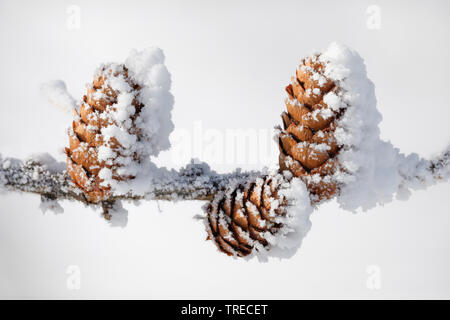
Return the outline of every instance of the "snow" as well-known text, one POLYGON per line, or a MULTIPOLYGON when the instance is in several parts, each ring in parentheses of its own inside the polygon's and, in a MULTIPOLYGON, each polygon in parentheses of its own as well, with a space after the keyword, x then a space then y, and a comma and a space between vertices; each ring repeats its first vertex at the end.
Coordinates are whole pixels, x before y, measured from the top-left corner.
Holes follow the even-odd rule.
POLYGON ((11 161, 10 160, 6 160, 4 161, 2 166, 4 170, 5 170, 9 169, 11 165, 11 161))
MULTIPOLYGON (((157 169, 149 160, 149 156, 157 156, 160 151, 166 150, 170 147, 169 136, 174 127, 171 116, 174 100, 170 92, 171 82, 170 74, 164 64, 164 54, 160 48, 148 48, 142 51, 132 50, 125 62, 132 79, 142 87, 139 93, 138 99, 144 106, 135 122, 136 127, 140 130, 141 139, 136 141, 136 135, 129 135, 120 131, 119 128, 114 128, 102 130, 102 134, 115 136, 122 145, 129 151, 131 156, 136 152, 140 155, 141 161, 138 165, 135 161, 129 164, 123 162, 120 171, 120 175, 128 175, 137 176, 137 178, 116 184, 114 194, 123 194, 130 193, 143 195, 147 192, 148 181, 157 169), (124 170, 124 164, 129 168, 124 170)), ((117 110, 127 110, 126 106, 130 104, 132 99, 122 101, 119 94, 118 103, 124 106, 117 110)), ((122 111, 117 120, 129 119, 130 113, 126 114, 122 111)))
MULTIPOLYGON (((332 43, 329 47, 319 58, 326 63, 325 75, 336 82, 341 91, 328 93, 323 99, 332 110, 346 109, 343 117, 339 120, 335 135, 337 142, 344 147, 339 156, 339 160, 346 173, 337 173, 336 180, 343 184, 340 195, 337 200, 342 208, 353 211, 359 208, 366 210, 392 201, 395 194, 400 191, 403 198, 409 194, 409 188, 414 189, 435 183, 434 173, 430 169, 432 162, 422 159, 416 154, 405 156, 388 141, 381 141, 378 126, 382 118, 376 107, 375 86, 367 77, 366 70, 363 60, 357 52, 343 45, 332 43), (419 173, 420 178, 413 178, 419 173)), ((448 179, 448 172, 443 171, 441 179, 448 179)))
POLYGON ((265 261, 268 257, 283 258, 288 258, 295 254, 301 246, 303 238, 307 235, 311 227, 310 217, 313 211, 313 208, 310 201, 309 193, 304 182, 298 178, 294 178, 289 181, 279 174, 278 178, 282 180, 280 190, 278 191, 280 198, 285 198, 288 202, 286 215, 277 219, 284 226, 273 235, 266 232, 265 236, 270 245, 268 250, 261 248, 255 252, 253 256, 257 256, 261 260, 265 261))
POLYGON ((111 227, 119 227, 123 228, 127 226, 128 220, 128 211, 125 209, 123 207, 122 201, 115 201, 113 204, 111 209, 109 210, 110 218, 108 222, 111 227))
POLYGON ((171 112, 173 108, 174 100, 173 96, 170 92, 171 86, 171 76, 164 64, 165 56, 161 49, 155 47, 151 47, 140 51, 132 50, 125 62, 126 67, 134 73, 133 76, 137 83, 143 85, 139 99, 146 107, 142 109, 138 122, 138 127, 143 130, 143 134, 151 138, 149 145, 149 154, 156 157, 160 151, 166 150, 170 147, 169 136, 174 128, 171 118, 171 112))
POLYGON ((74 108, 77 108, 77 104, 75 99, 68 93, 66 85, 63 81, 59 80, 52 80, 41 85, 40 89, 43 96, 52 104, 60 108, 64 111, 71 113, 74 108))
POLYGON ((44 214, 48 211, 52 212, 55 214, 60 214, 64 212, 64 211, 63 207, 59 204, 57 200, 51 199, 47 197, 43 196, 41 196, 41 201, 39 207, 39 208, 44 214))
POLYGON ((35 153, 25 158, 25 162, 29 161, 33 161, 39 163, 42 167, 44 170, 48 170, 51 172, 60 172, 65 170, 66 168, 66 163, 64 162, 59 162, 52 156, 48 153, 35 153))
POLYGON ((75 195, 78 190, 73 188, 73 184, 67 179, 64 163, 58 162, 45 152, 44 154, 36 154, 22 161, 14 158, 3 158, 0 154, 0 190, 4 191, 8 191, 12 190, 45 194, 50 194, 56 198, 60 197, 64 194, 71 192, 75 195))

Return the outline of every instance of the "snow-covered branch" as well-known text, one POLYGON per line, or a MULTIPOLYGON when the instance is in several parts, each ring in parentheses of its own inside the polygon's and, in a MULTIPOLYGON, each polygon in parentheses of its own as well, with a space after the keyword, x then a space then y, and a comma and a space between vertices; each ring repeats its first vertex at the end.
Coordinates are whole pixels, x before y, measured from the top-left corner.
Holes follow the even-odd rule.
MULTIPOLYGON (((80 201, 84 203, 88 203, 82 192, 73 183, 65 168, 65 163, 57 161, 48 154, 38 154, 23 160, 12 158, 0 158, 0 187, 2 191, 12 191, 38 194, 48 199, 61 200, 65 199, 80 201)), ((129 194, 110 197, 113 200, 166 200, 170 201, 185 200, 211 200, 215 194, 229 184, 230 180, 241 179, 248 179, 252 176, 257 176, 263 174, 259 172, 245 172, 237 171, 227 174, 219 174, 211 170, 207 164, 192 162, 178 171, 172 170, 158 169, 158 174, 148 180, 147 191, 144 195, 129 194)), ((447 180, 450 175, 450 147, 438 157, 431 160, 419 159, 416 153, 404 158, 398 166, 399 173, 402 178, 399 188, 421 189, 437 182, 447 180)))
MULTIPOLYGON (((213 171, 206 164, 193 162, 178 171, 162 169, 158 169, 158 174, 153 178, 149 178, 145 194, 131 194, 112 196, 108 201, 123 200, 166 200, 170 201, 185 200, 211 200, 216 192, 222 189, 233 179, 244 179, 261 174, 257 172, 242 172, 238 171, 228 174, 219 174, 213 171)), ((61 200, 66 199, 80 201, 89 204, 81 191, 74 185, 65 169, 65 164, 57 161, 47 154, 30 157, 23 161, 11 158, 0 159, 0 188, 6 191, 14 191, 38 194, 49 200, 61 200)))
POLYGON ((402 177, 402 181, 399 187, 400 193, 406 189, 410 188, 414 190, 422 189, 434 184, 437 182, 446 181, 450 178, 450 146, 448 146, 446 150, 439 156, 431 160, 420 159, 416 153, 412 154, 402 160, 399 166, 399 173, 402 177))

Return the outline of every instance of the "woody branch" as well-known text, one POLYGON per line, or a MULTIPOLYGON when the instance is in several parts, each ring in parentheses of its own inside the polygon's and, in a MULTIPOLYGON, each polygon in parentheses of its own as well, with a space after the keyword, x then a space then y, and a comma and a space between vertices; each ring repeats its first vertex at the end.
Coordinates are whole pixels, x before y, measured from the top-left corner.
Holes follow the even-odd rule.
MULTIPOLYGON (((124 195, 113 195, 107 201, 124 200, 166 200, 170 201, 185 200, 211 200, 218 191, 223 189, 232 179, 246 179, 252 176, 261 175, 257 172, 237 172, 226 174, 219 174, 210 170, 209 166, 203 163, 199 164, 191 163, 179 171, 162 169, 158 178, 149 178, 148 185, 148 191, 143 195, 128 194, 124 195)), ((75 186, 66 170, 50 170, 36 159, 21 160, 12 158, 0 159, 0 185, 7 191, 23 192, 41 195, 43 197, 52 200, 73 200, 89 204, 82 191, 75 186)))
MULTIPOLYGON (((203 163, 199 164, 192 163, 178 171, 161 169, 162 173, 158 178, 149 178, 148 185, 148 191, 143 195, 128 194, 112 196, 108 201, 121 200, 165 200, 169 201, 186 200, 211 200, 218 191, 223 190, 232 179, 248 179, 252 176, 262 175, 262 172, 242 172, 238 171, 226 174, 219 174, 211 170, 207 164, 203 163)), ((88 204, 88 202, 83 194, 74 184, 65 169, 51 170, 37 159, 32 158, 24 161, 13 158, 0 159, 0 186, 7 191, 31 193, 40 195, 44 198, 52 200, 73 200, 88 204)), ((446 178, 450 170, 450 147, 442 155, 432 160, 421 160, 413 171, 401 172, 401 165, 399 169, 402 178, 401 185, 414 188, 427 185, 446 178), (433 181, 425 180, 430 176, 431 172, 433 181)))

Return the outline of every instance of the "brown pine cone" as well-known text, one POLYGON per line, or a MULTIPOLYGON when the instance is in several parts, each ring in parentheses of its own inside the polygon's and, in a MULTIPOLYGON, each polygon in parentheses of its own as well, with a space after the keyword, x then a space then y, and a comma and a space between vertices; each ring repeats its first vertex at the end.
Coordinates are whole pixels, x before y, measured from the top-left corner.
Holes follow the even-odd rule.
POLYGON ((332 81, 325 76, 326 62, 320 61, 320 55, 313 55, 302 60, 301 65, 297 68, 296 76, 292 78, 292 83, 285 88, 289 98, 285 100, 287 111, 282 113, 283 127, 279 133, 279 146, 280 152, 279 161, 280 169, 289 171, 296 177, 300 177, 306 184, 310 192, 313 201, 319 201, 333 197, 338 191, 338 185, 333 176, 340 169, 337 159, 340 148, 334 135, 337 125, 337 121, 343 112, 334 110, 328 106, 323 97, 328 93, 339 93, 340 88, 332 81))
MULTIPOLYGON (((207 240, 212 240, 220 251, 233 256, 243 257, 255 252, 266 252, 277 240, 280 235, 286 239, 286 232, 292 232, 292 228, 282 229, 292 221, 287 210, 293 205, 289 201, 289 189, 292 185, 281 174, 277 174, 255 179, 247 183, 238 183, 232 184, 223 192, 217 194, 214 199, 203 208, 207 216, 205 222, 208 236, 207 240)), ((309 230, 309 214, 304 229, 309 230)), ((300 244, 301 240, 294 241, 294 245, 300 244)), ((297 217, 301 217, 300 212, 297 217)))
POLYGON ((135 126, 135 122, 139 117, 143 105, 137 100, 141 87, 129 77, 127 68, 120 64, 108 64, 100 67, 96 72, 93 83, 88 87, 79 111, 74 110, 75 118, 69 133, 69 148, 66 148, 67 160, 67 169, 73 181, 83 192, 89 202, 96 202, 106 199, 110 196, 111 185, 103 183, 106 177, 115 181, 123 181, 135 177, 120 172, 120 168, 131 161, 140 161, 140 157, 136 152, 130 153, 107 129, 115 128, 119 131, 123 129, 127 134, 136 136, 136 140, 140 140, 140 130, 135 126), (130 101, 118 103, 118 97, 123 92, 130 101), (106 168, 106 174, 102 177, 101 171, 106 168))

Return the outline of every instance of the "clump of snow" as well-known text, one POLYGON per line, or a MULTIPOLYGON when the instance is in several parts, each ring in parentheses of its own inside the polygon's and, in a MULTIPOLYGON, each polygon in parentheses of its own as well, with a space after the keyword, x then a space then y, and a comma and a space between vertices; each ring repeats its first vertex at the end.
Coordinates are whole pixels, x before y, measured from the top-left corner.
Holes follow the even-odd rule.
POLYGON ((450 178, 450 144, 445 151, 434 159, 430 160, 421 159, 418 155, 414 153, 407 156, 399 153, 399 173, 402 179, 399 187, 399 191, 397 194, 397 198, 401 200, 406 200, 411 193, 408 189, 417 190, 423 189, 434 184, 438 181, 448 181, 450 178))
POLYGON ((31 178, 34 172, 28 172, 27 176, 21 174, 21 170, 23 165, 22 161, 12 158, 3 158, 0 153, 0 191, 2 192, 8 190, 8 186, 12 181, 19 185, 26 185, 33 178, 31 178))
POLYGON ((39 208, 44 214, 48 211, 52 212, 55 214, 60 214, 64 212, 64 210, 57 200, 45 196, 41 196, 41 201, 39 207, 39 208))
POLYGON ((268 257, 288 258, 295 254, 300 247, 303 239, 307 234, 311 227, 310 217, 313 211, 308 190, 304 182, 298 178, 294 178, 289 181, 279 174, 277 178, 282 180, 280 188, 278 192, 280 199, 285 199, 287 202, 286 212, 285 216, 277 218, 277 222, 284 226, 274 234, 267 232, 264 235, 270 245, 267 250, 260 248, 256 254, 258 258, 264 260, 268 257))
POLYGON ((171 86, 171 76, 164 64, 165 58, 163 51, 158 48, 152 47, 140 51, 132 50, 125 62, 125 66, 132 71, 134 80, 142 86, 139 99, 145 106, 141 112, 137 125, 142 130, 144 135, 151 137, 149 144, 149 154, 156 157, 160 151, 166 150, 170 147, 169 136, 174 128, 171 118, 171 112, 173 108, 174 100, 173 96, 170 92, 171 86))
POLYGON ((124 210, 122 202, 117 200, 113 203, 111 208, 109 210, 110 217, 109 220, 105 220, 109 223, 110 226, 115 227, 126 227, 128 222, 128 212, 125 208, 124 210))
POLYGON ((40 90, 46 99, 52 104, 58 107, 66 112, 71 113, 74 108, 77 108, 77 104, 75 99, 71 96, 67 90, 66 84, 60 80, 55 80, 47 82, 41 85, 40 90))
MULTIPOLYGON (((435 181, 435 174, 432 169, 432 162, 420 159, 416 153, 406 157, 389 142, 381 140, 378 126, 382 118, 376 107, 375 86, 367 77, 366 70, 363 60, 355 50, 333 42, 326 51, 320 55, 319 59, 326 64, 324 75, 334 81, 340 90, 330 92, 324 97, 324 101, 331 109, 336 111, 345 108, 345 114, 339 119, 335 135, 337 142, 344 147, 339 154, 339 161, 345 172, 338 172, 335 177, 342 185, 338 202, 344 209, 353 210, 360 208, 367 210, 377 205, 392 201, 394 195, 398 192, 398 197, 406 197, 409 193, 408 189, 427 185, 435 181)), ((448 176, 446 172, 440 172, 443 177, 448 176)))
POLYGON ((66 168, 66 163, 57 161, 55 158, 48 153, 34 153, 25 158, 25 162, 29 161, 33 161, 40 164, 40 165, 44 170, 48 170, 51 172, 60 172, 65 170, 66 168))

